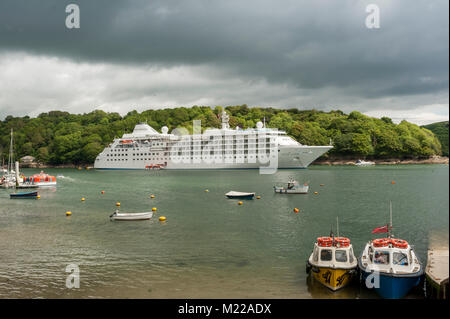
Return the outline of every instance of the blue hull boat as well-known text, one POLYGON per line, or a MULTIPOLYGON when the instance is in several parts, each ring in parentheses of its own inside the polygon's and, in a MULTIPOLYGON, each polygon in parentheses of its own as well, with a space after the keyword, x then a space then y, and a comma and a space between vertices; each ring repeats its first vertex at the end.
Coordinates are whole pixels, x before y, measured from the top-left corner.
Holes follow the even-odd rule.
MULTIPOLYGON (((386 274, 380 273, 379 288, 373 288, 382 298, 389 299, 400 299, 404 297, 409 293, 411 289, 417 286, 420 282, 423 273, 422 271, 413 275, 400 275, 386 274)), ((361 270, 361 277, 364 283, 370 273, 363 270, 361 270)))
POLYGON ((37 198, 38 194, 37 190, 36 192, 18 193, 11 193, 10 196, 11 199, 32 199, 37 198))

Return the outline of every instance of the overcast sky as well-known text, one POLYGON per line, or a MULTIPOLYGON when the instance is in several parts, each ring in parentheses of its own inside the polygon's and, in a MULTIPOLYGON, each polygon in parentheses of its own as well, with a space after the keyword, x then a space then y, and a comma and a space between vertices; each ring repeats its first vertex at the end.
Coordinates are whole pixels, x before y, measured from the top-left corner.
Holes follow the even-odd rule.
POLYGON ((96 109, 124 114, 131 110, 198 105, 222 106, 243 104, 266 107, 353 111, 357 110, 372 116, 390 116, 397 122, 403 119, 419 124, 448 120, 449 90, 449 0, 339 1, 192 0, 174 1, 136 0, 132 1, 94 0, 79 1, 51 0, 1 0, 0 5, 0 120, 8 115, 33 116, 52 110, 63 110, 75 113, 89 112, 96 109), (65 25, 66 16, 65 7, 71 3, 79 4, 80 11, 80 29, 68 29, 65 25), (373 3, 380 7, 380 29, 366 28, 366 6, 373 3))

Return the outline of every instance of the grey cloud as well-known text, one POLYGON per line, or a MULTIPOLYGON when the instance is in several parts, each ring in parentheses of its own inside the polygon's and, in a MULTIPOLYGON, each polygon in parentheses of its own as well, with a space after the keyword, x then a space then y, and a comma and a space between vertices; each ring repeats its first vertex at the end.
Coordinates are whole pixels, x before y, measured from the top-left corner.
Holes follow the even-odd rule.
MULTIPOLYGON (((448 103, 448 1, 383 1, 379 0, 363 1, 270 1, 266 0, 250 1, 198 0, 170 1, 53 0, 43 1, 3 0, 0 4, 0 52, 24 51, 31 55, 54 56, 70 59, 78 63, 106 63, 112 65, 148 68, 170 68, 178 66, 203 67, 206 74, 198 74, 199 78, 212 80, 210 84, 183 85, 177 89, 157 87, 160 95, 176 91, 179 95, 175 102, 199 100, 199 90, 206 90, 210 100, 234 102, 234 94, 225 88, 218 91, 214 84, 221 75, 231 80, 220 84, 228 85, 238 78, 251 93, 253 82, 255 96, 247 95, 249 102, 260 102, 259 83, 264 83, 272 94, 265 94, 267 105, 274 103, 280 105, 307 102, 313 105, 332 104, 334 100, 344 103, 363 101, 360 105, 382 108, 387 104, 372 103, 384 99, 405 100, 396 104, 398 108, 404 108, 407 101, 422 100, 440 98, 437 103, 448 103), (65 29, 65 6, 71 2, 79 4, 81 12, 81 27, 78 31, 65 29), (365 6, 370 3, 378 4, 381 11, 381 29, 369 30, 363 25, 366 17, 365 6), (290 97, 283 97, 274 90, 284 86, 289 87, 290 97), (332 93, 336 96, 320 97, 332 93), (224 96, 212 96, 220 92, 224 96)), ((135 93, 137 101, 143 96, 153 96, 156 86, 139 86, 134 89, 120 80, 106 81, 116 89, 109 94, 118 97, 135 93), (125 86, 131 91, 123 92, 125 86)))

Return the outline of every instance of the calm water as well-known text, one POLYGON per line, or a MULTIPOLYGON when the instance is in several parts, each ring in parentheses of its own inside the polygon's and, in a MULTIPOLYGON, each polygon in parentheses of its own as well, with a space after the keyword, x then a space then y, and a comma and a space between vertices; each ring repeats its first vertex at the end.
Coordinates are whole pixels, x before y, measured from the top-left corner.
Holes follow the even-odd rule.
MULTIPOLYGON (((413 243, 419 256, 424 263, 431 237, 448 242, 449 220, 449 165, 406 165, 402 166, 381 166, 362 168, 313 166, 305 170, 280 170, 275 175, 259 175, 257 170, 198 171, 82 171, 67 169, 47 169, 49 174, 66 176, 59 179, 57 189, 40 190, 41 200, 9 200, 8 190, 0 190, 0 298, 111 298, 376 298, 375 294, 356 284, 334 294, 308 278, 305 272, 305 261, 310 255, 315 238, 329 233, 331 226, 339 215, 341 234, 351 238, 358 257, 366 241, 373 237, 370 230, 387 223, 389 216, 389 199, 393 202, 394 235, 413 243), (136 222, 110 222, 109 216, 115 208, 116 201, 121 202, 121 212, 143 212, 157 206, 157 212, 153 220, 136 222), (310 195, 289 195, 273 194, 272 185, 286 181, 291 175, 301 183, 310 182, 310 195), (65 267, 72 263, 80 265, 80 289, 67 289, 65 267), (223 195, 230 190, 256 192, 262 198, 244 202, 241 206, 223 195), (165 223, 158 222, 158 216, 168 217, 165 223), (301 210, 297 215, 292 211, 295 206, 301 210), (66 210, 72 211, 72 216, 65 217, 66 210), (155 193, 154 200, 148 196, 155 193)), ((421 290, 410 293, 409 298, 421 297, 421 290)), ((29 168, 24 174, 38 172, 29 168)))

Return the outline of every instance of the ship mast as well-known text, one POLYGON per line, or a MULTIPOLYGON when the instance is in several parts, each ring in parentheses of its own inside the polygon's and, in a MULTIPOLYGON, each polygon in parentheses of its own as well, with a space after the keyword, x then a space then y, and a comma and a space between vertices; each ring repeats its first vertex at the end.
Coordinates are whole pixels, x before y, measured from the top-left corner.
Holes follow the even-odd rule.
POLYGON ((392 236, 391 232, 392 226, 392 201, 390 201, 390 220, 388 228, 388 237, 391 238, 392 236))
POLYGON ((337 217, 337 237, 341 237, 339 235, 339 224, 338 215, 337 217))
POLYGON ((229 129, 229 117, 225 111, 224 109, 222 112, 222 129, 229 129))

